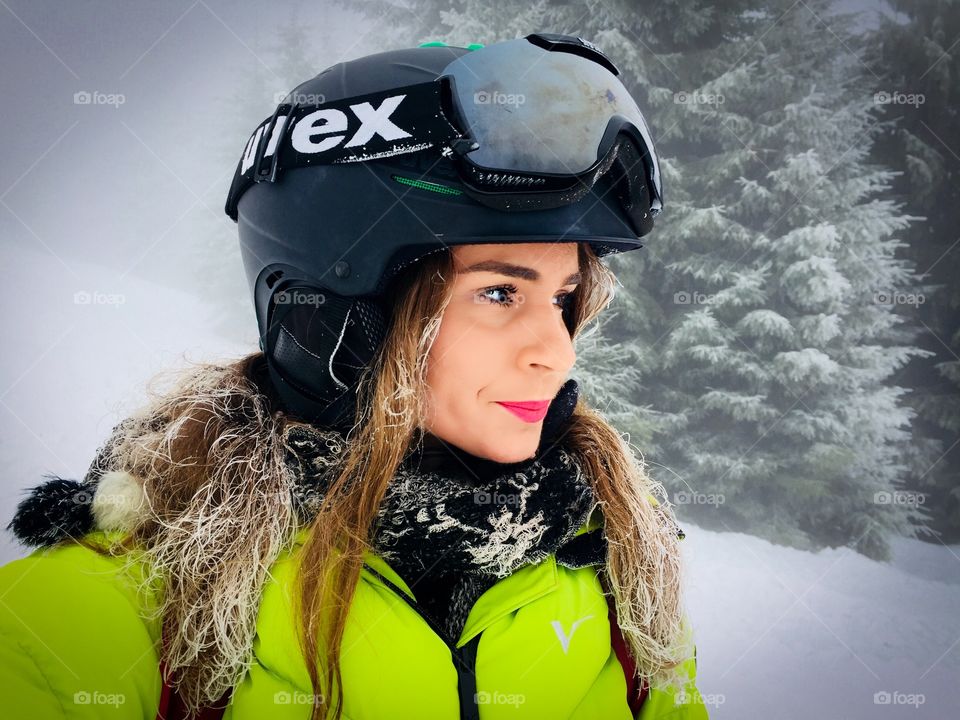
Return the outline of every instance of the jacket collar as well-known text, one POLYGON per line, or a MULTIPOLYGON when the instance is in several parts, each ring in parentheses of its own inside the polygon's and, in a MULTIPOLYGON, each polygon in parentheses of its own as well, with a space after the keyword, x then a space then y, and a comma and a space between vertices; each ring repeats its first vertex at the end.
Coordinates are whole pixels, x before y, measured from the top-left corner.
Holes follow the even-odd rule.
MULTIPOLYGON (((468 615, 456 646, 460 648, 501 618, 556 590, 559 585, 559 564, 572 569, 583 567, 602 565, 605 561, 606 542, 603 536, 603 518, 600 506, 595 506, 594 510, 568 543, 538 563, 524 566, 485 590, 476 600, 468 615), (604 553, 586 552, 575 546, 589 537, 592 542, 591 547, 601 547, 604 553), (567 562, 559 562, 562 556, 567 562)), ((379 576, 385 578, 411 600, 416 600, 415 595, 403 578, 388 562, 374 551, 369 550, 364 553, 363 579, 373 585, 394 592, 379 576)), ((308 527, 297 532, 294 547, 300 546, 306 542, 308 527)))

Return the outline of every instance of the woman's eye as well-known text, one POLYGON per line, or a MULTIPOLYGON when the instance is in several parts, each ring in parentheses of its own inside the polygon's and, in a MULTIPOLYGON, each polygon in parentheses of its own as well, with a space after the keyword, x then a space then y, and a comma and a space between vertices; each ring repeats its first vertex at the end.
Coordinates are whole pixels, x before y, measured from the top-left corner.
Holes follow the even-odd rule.
POLYGON ((509 296, 514 294, 517 292, 517 288, 513 286, 499 286, 497 287, 489 288, 482 291, 481 296, 502 307, 506 307, 514 303, 512 299, 500 300, 490 297, 490 294, 495 293, 502 293, 509 296))
MULTIPOLYGON (((501 307, 508 307, 514 303, 512 296, 517 293, 517 288, 511 285, 494 287, 483 290, 480 296, 489 300, 501 307), (490 296, 494 293, 503 293, 508 299, 500 300, 490 296)), ((570 300, 571 292, 564 292, 554 297, 559 300, 556 306, 562 310, 567 308, 570 300)))

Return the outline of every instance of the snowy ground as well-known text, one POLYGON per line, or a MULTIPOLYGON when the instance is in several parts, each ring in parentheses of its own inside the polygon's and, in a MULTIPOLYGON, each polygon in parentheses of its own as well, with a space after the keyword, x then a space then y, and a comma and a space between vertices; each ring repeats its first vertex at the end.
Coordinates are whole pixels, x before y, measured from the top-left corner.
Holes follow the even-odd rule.
MULTIPOLYGON (((845 549, 811 553, 780 547, 746 535, 706 531, 684 521, 689 610, 697 635, 700 690, 710 702, 711 718, 723 720, 847 720, 899 718, 942 720, 959 716, 960 701, 960 549, 898 539, 892 564, 876 563, 845 549)), ((184 364, 182 359, 209 360, 235 357, 256 347, 255 328, 243 339, 220 338, 208 330, 217 310, 217 299, 203 299, 151 285, 133 277, 118 278, 102 268, 75 262, 64 264, 46 254, 8 245, 0 246, 0 265, 9 269, 2 291, 4 351, 0 366, 0 461, 6 472, 0 490, 0 524, 6 525, 23 490, 38 483, 46 472, 79 479, 112 425, 141 399, 144 382, 157 371, 184 364), (74 301, 77 292, 88 292, 90 302, 74 301)), ((0 534, 0 564, 26 553, 5 533, 0 534)))
POLYGON ((688 522, 681 524, 686 533, 688 607, 697 632, 699 687, 704 696, 713 695, 710 717, 721 720, 764 718, 838 720, 897 718, 944 720, 960 716, 960 546, 932 545, 911 539, 895 539, 893 561, 888 564, 875 562, 844 548, 811 553, 778 546, 752 536, 703 530, 688 522))

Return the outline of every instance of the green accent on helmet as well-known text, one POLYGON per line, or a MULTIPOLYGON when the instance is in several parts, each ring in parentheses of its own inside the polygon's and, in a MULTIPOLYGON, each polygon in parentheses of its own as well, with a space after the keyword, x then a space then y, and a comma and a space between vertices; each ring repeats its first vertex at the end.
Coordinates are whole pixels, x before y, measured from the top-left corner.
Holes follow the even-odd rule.
MULTIPOLYGON (((448 43, 441 41, 430 41, 428 42, 422 43, 417 47, 449 47, 448 43)), ((471 43, 465 48, 471 51, 479 49, 484 47, 484 44, 480 43, 471 43)))
POLYGON ((396 175, 391 175, 392 179, 402 184, 410 186, 415 188, 434 192, 445 195, 461 195, 463 192, 455 188, 449 187, 441 184, 414 179, 396 175))

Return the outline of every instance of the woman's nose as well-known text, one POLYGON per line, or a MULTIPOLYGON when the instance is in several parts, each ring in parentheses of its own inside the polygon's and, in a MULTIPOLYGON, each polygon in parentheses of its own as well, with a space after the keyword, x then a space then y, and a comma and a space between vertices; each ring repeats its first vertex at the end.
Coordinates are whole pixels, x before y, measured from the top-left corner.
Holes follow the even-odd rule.
POLYGON ((520 314, 518 331, 521 347, 518 360, 522 368, 532 364, 541 365, 564 375, 571 369, 576 360, 573 342, 561 312, 553 302, 538 303, 535 307, 529 300, 520 314))

